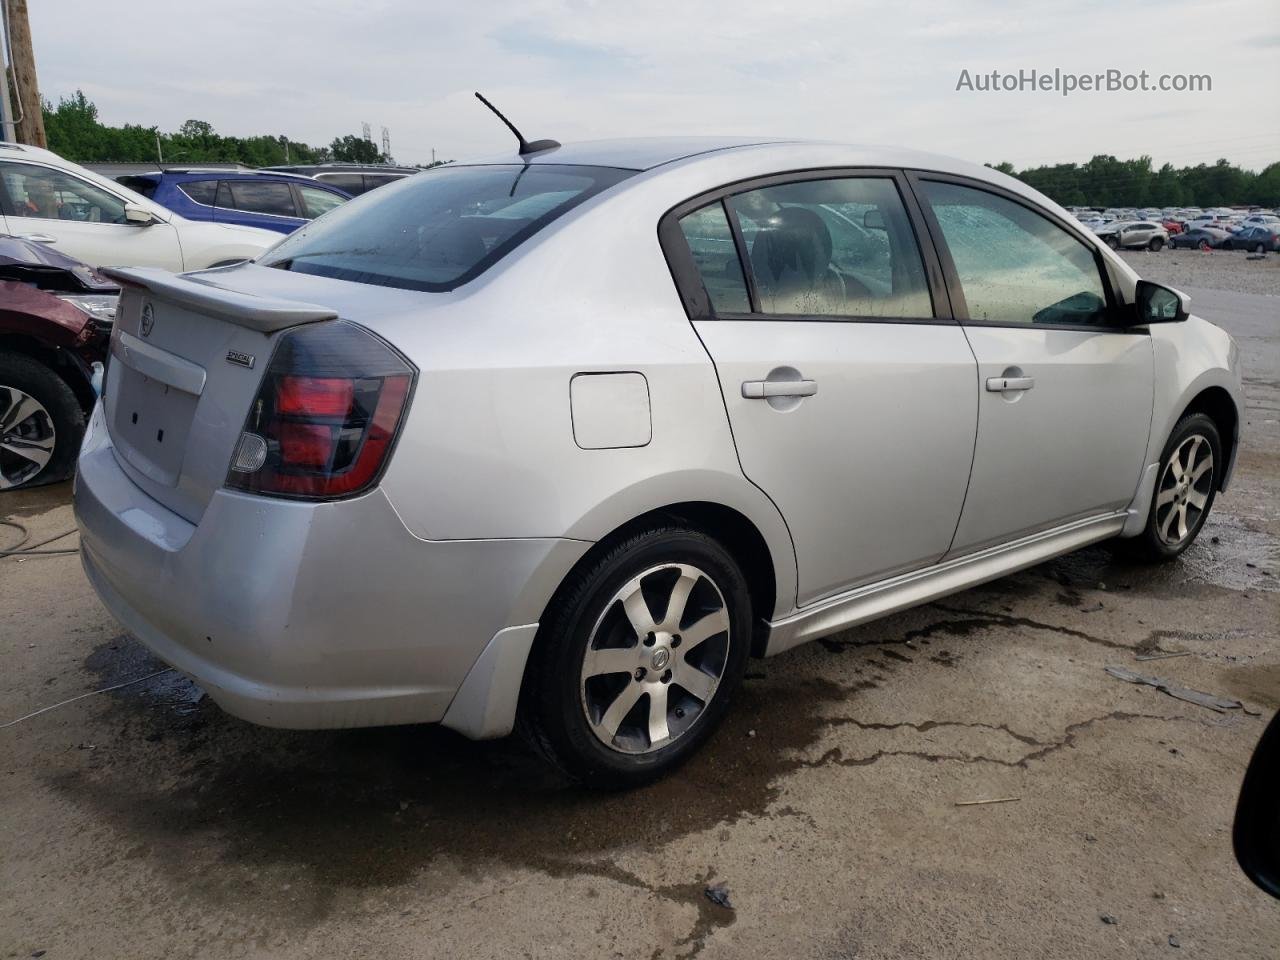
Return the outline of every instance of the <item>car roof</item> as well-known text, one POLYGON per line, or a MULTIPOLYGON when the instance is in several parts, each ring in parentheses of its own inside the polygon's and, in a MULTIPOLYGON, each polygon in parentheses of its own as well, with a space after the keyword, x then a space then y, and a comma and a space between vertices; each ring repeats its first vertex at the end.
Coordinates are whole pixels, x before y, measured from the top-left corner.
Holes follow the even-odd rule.
POLYGON ((306 174, 301 174, 297 171, 310 171, 314 173, 384 174, 410 175, 419 172, 419 168, 399 166, 388 164, 364 164, 333 162, 312 164, 290 164, 269 166, 261 168, 263 171, 289 173, 311 177, 306 174))
POLYGON ((676 161, 703 154, 737 148, 796 142, 773 138, 691 136, 685 137, 623 138, 572 142, 523 157, 518 152, 509 152, 469 161, 460 161, 461 165, 478 164, 518 163, 601 166, 642 171, 676 161))
POLYGON ((607 166, 644 172, 667 166, 695 164, 711 169, 738 167, 738 159, 754 158, 750 166, 777 173, 796 170, 844 167, 916 169, 980 179, 1029 196, 1041 196, 1025 183, 982 164, 903 147, 808 140, 735 137, 674 137, 602 140, 571 143, 523 157, 516 152, 469 161, 460 161, 449 166, 508 164, 607 166))
POLYGON ((188 179, 259 179, 266 177, 273 179, 287 180, 311 185, 315 182, 312 178, 293 173, 270 170, 239 170, 235 171, 213 168, 192 168, 165 168, 154 172, 148 176, 155 176, 188 179))

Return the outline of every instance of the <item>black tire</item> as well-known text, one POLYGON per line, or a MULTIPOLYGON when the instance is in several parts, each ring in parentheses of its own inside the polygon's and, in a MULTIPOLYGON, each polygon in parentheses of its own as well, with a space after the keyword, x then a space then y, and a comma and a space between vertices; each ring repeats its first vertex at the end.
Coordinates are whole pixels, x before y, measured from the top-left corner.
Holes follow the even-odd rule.
POLYGON ((1252 252, 1257 253, 1263 253, 1267 251, 1265 247, 1260 241, 1252 248, 1252 252))
POLYGON ((1117 239, 1113 234, 1105 238, 1105 244, 1113 250, 1118 250, 1120 245, 1117 239))
POLYGON ((1152 237, 1148 244, 1149 251, 1158 252, 1164 247, 1164 240, 1159 237, 1152 237))
MULTIPOLYGON (((641 531, 606 549, 571 576, 544 616, 531 656, 522 691, 519 728, 534 749, 569 779, 600 790, 640 786, 670 772, 697 750, 719 726, 745 671, 750 646, 752 618, 748 588, 736 561, 717 541, 699 532, 668 525, 641 531), (646 752, 627 752, 618 744, 624 728, 618 726, 612 745, 605 743, 588 718, 590 680, 583 680, 585 659, 597 627, 613 621, 628 642, 624 648, 643 657, 662 648, 632 629, 616 596, 645 571, 675 563, 695 566, 718 592, 715 609, 725 611, 729 628, 703 641, 697 649, 716 647, 719 682, 709 697, 683 731, 676 732, 666 746, 641 745, 646 752)), ((653 702, 642 692, 621 721, 648 714, 653 702)), ((622 692, 642 679, 617 671, 606 679, 622 692)), ((677 682, 670 682, 662 701, 679 703, 686 694, 677 682)), ((708 585, 699 580, 689 600, 708 595, 708 585)), ((678 633, 667 638, 676 647, 681 642, 678 633)), ((672 716, 684 718, 683 708, 677 705, 672 716)), ((668 572, 646 575, 645 583, 668 572)), ((656 671, 642 682, 653 684, 656 671)), ((680 629, 693 626, 686 617, 680 629)), ((676 653, 668 650, 674 668, 676 653)), ((610 693, 605 696, 621 698, 622 693, 610 693)))
POLYGON ((1167 562, 1173 560, 1194 543, 1211 511, 1223 468, 1221 439, 1214 421, 1204 413, 1194 413, 1181 419, 1172 432, 1162 454, 1146 526, 1138 537, 1117 542, 1132 558, 1145 562, 1167 562), (1171 504, 1160 504, 1161 496, 1169 491, 1171 482, 1176 485, 1176 478, 1171 477, 1170 461, 1175 451, 1180 451, 1187 442, 1198 435, 1208 444, 1213 459, 1205 486, 1204 478, 1192 485, 1192 490, 1204 496, 1204 508, 1190 507, 1187 512, 1197 511, 1187 524, 1187 533, 1172 544, 1161 532, 1171 510, 1176 514, 1178 507, 1177 499, 1171 504))
POLYGON ((6 410, 11 404, 11 390, 20 391, 37 401, 47 414, 48 423, 31 418, 10 439, 21 439, 22 434, 39 434, 51 426, 54 443, 53 454, 37 473, 22 476, 30 462, 6 449, 6 436, 0 436, 0 489, 17 489, 61 481, 68 478, 73 472, 86 421, 85 413, 71 388, 49 367, 23 354, 0 352, 0 424, 4 421, 6 410), (6 476, 20 482, 5 481, 6 476))
POLYGON ((1213 249, 1211 244, 1206 240, 1201 239, 1199 242, 1198 246, 1201 251, 1207 252, 1213 249))

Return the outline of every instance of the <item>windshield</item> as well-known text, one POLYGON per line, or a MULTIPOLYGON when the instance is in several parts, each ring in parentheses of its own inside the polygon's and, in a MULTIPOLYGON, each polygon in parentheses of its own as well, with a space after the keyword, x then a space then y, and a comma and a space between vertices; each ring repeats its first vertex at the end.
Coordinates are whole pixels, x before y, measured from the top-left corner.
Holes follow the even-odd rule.
POLYGON ((428 291, 448 291, 474 278, 549 223, 592 196, 632 175, 634 171, 600 167, 513 164, 437 168, 379 189, 346 204, 295 233, 272 250, 266 266, 356 282, 428 291))

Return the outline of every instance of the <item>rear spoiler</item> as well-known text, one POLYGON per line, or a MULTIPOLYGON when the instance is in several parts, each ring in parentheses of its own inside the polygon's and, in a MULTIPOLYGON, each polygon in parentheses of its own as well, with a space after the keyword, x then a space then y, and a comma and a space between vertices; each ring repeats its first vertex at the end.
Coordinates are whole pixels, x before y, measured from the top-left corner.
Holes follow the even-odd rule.
POLYGON ((298 325, 335 319, 339 315, 332 309, 302 302, 255 296, 219 287, 203 277, 174 274, 160 268, 102 268, 99 272, 119 282, 123 293, 133 290, 145 290, 157 299, 220 318, 265 334, 298 325))

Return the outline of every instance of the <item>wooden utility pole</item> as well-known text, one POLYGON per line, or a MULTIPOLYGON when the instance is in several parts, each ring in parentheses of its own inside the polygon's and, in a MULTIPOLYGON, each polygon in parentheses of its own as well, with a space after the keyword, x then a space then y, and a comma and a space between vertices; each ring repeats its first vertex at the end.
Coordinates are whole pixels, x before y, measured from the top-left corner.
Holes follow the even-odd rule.
POLYGON ((47 146, 29 22, 27 0, 0 0, 5 5, 7 38, 12 59, 12 79, 16 105, 16 134, 18 142, 43 148, 47 146))

